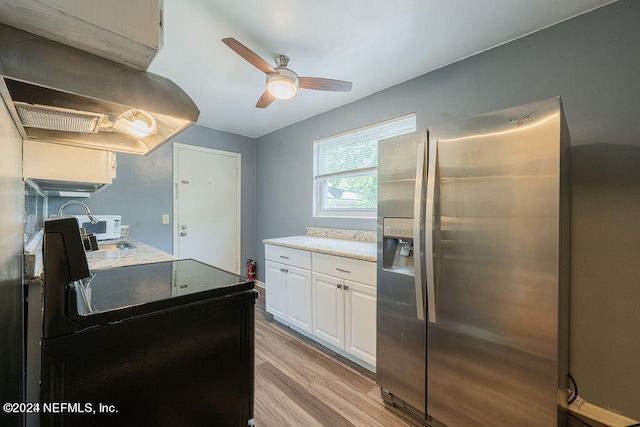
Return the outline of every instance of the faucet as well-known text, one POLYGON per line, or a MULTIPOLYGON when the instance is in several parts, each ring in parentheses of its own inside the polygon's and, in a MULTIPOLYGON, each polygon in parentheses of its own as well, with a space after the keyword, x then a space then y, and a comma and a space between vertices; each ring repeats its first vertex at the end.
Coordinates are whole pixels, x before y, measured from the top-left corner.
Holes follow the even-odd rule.
POLYGON ((95 217, 90 211, 87 205, 81 202, 77 201, 67 201, 60 206, 57 212, 57 216, 61 216, 63 211, 67 206, 75 204, 81 206, 85 211, 89 219, 92 224, 96 224, 99 222, 95 217))

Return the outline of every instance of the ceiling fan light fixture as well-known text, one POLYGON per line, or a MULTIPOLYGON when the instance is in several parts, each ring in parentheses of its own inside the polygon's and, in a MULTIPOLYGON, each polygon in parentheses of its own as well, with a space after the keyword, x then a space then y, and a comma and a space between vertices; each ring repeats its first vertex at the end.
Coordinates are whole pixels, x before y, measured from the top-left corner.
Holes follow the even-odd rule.
POLYGON ((347 81, 323 78, 311 77, 300 77, 288 67, 292 63, 289 57, 285 55, 279 55, 275 57, 276 67, 273 67, 259 56, 241 43, 232 38, 225 38, 221 41, 232 50, 255 67, 266 74, 266 89, 261 96, 256 104, 256 108, 265 108, 272 104, 275 100, 284 100, 292 98, 297 94, 298 88, 308 89, 322 91, 330 91, 349 92, 352 88, 352 83, 347 81))
POLYGON ((276 74, 267 75, 267 90, 276 98, 282 100, 290 99, 296 95, 298 88, 298 80, 296 74, 290 71, 282 69, 276 74))

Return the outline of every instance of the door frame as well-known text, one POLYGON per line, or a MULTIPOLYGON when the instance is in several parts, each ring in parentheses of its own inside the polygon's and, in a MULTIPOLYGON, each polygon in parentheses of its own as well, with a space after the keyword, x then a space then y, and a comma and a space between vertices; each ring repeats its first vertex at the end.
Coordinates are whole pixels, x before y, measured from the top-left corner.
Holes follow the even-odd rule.
POLYGON ((242 262, 241 259, 241 222, 242 218, 241 203, 241 198, 242 194, 241 189, 241 153, 230 152, 221 150, 175 142, 173 144, 173 162, 172 177, 173 185, 172 194, 173 200, 173 231, 172 235, 173 241, 173 254, 178 256, 179 221, 177 220, 178 206, 178 151, 182 149, 210 153, 208 154, 222 155, 235 158, 237 171, 236 188, 237 201, 236 205, 236 243, 237 251, 236 256, 238 261, 235 273, 240 275, 242 262))

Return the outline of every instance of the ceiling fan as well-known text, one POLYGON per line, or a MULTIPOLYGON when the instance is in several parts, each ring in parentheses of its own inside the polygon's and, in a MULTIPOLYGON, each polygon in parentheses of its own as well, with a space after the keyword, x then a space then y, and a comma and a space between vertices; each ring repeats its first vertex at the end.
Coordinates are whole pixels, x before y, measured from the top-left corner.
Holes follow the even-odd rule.
POLYGON ((280 55, 275 58, 276 65, 275 69, 264 60, 248 48, 233 38, 225 38, 221 41, 247 61, 266 74, 266 84, 267 88, 258 101, 256 105, 257 108, 265 108, 277 99, 289 99, 296 95, 298 88, 328 91, 338 91, 347 92, 351 91, 352 83, 345 81, 331 79, 311 77, 299 77, 295 72, 288 68, 291 61, 289 57, 284 55, 280 55))

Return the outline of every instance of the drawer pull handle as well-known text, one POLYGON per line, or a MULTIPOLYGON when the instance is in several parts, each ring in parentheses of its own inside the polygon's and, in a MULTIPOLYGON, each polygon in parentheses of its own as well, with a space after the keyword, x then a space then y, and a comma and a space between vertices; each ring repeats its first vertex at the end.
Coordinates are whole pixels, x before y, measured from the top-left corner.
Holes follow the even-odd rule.
POLYGON ((281 255, 279 257, 283 259, 289 259, 289 257, 281 255))
POLYGON ((336 284, 337 288, 340 289, 342 288, 342 285, 340 284, 336 284))
POLYGON ((350 273, 350 271, 339 268, 336 267, 336 270, 343 273, 350 273))

